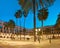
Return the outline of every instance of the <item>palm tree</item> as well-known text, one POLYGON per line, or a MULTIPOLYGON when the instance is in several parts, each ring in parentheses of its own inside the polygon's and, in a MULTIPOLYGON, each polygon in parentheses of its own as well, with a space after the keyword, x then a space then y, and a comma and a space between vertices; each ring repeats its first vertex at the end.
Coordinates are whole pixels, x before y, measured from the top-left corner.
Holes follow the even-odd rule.
POLYGON ((55 26, 55 27, 58 32, 58 36, 59 36, 60 28, 60 14, 59 12, 58 16, 55 26))
POLYGON ((55 26, 60 28, 60 14, 58 14, 58 18, 56 22, 55 26))
MULTIPOLYGON (((15 28, 15 22, 12 20, 10 20, 7 25, 9 28, 10 26, 11 31, 12 30, 15 28)), ((12 32, 12 33, 13 33, 14 32, 12 32)))
POLYGON ((13 20, 11 20, 5 24, 5 28, 6 26, 8 28, 7 32, 8 30, 10 34, 10 32, 13 33, 14 33, 15 23, 13 20))
POLYGON ((40 19, 42 23, 42 38, 43 36, 43 21, 47 19, 48 15, 48 13, 47 9, 43 8, 44 9, 39 10, 38 17, 39 21, 40 19))
POLYGON ((20 6, 21 4, 22 8, 26 13, 31 9, 33 10, 34 18, 33 17, 34 21, 34 41, 36 41, 36 35, 35 37, 36 33, 35 35, 36 31, 35 32, 36 27, 36 10, 38 10, 38 7, 42 7, 47 8, 53 4, 54 0, 18 0, 20 6))
MULTIPOLYGON (((4 22, 4 27, 5 33, 8 33, 10 34, 10 30, 8 28, 8 22, 6 22, 5 24, 4 22)), ((6 35, 7 35, 8 34, 6 34, 6 35)))
POLYGON ((25 39, 25 31, 26 33, 25 23, 27 15, 27 14, 24 10, 23 15, 24 13, 24 30, 23 28, 24 36, 24 41, 25 39))
POLYGON ((10 34, 10 29, 7 21, 4 25, 5 25, 6 34, 8 31, 10 34))
MULTIPOLYGON (((15 13, 16 20, 17 18, 16 23, 18 20, 18 19, 22 17, 22 12, 23 11, 19 10, 15 13)), ((20 33, 20 41, 21 39, 21 31, 20 33)), ((21 25, 21 20, 20 22, 20 27, 21 25)), ((18 28, 17 27, 17 29, 18 29, 18 28)), ((20 30, 21 30, 21 29, 20 28, 20 30)))

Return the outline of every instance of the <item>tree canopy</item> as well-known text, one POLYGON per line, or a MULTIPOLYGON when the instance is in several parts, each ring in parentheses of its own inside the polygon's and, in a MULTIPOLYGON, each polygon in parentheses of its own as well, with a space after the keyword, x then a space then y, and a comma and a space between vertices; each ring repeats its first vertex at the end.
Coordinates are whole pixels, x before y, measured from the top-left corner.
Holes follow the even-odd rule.
POLYGON ((12 20, 9 21, 9 22, 5 24, 6 27, 13 28, 15 27, 15 22, 12 20))

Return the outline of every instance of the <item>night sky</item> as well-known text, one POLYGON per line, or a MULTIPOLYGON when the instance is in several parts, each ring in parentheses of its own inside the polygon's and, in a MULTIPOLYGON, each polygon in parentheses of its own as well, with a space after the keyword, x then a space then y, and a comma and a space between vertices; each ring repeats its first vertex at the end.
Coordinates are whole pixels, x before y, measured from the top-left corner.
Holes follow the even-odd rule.
MULTIPOLYGON (((20 9, 21 7, 19 5, 17 0, 0 0, 0 20, 5 21, 3 22, 7 22, 11 19, 15 21, 16 25, 21 25, 20 24, 20 21, 18 24, 16 23, 16 19, 14 15, 16 11, 20 9)), ((44 26, 53 25, 55 24, 59 13, 60 13, 60 0, 56 0, 53 5, 48 8, 48 12, 49 12, 48 18, 44 21, 44 26)), ((33 24, 34 23, 33 20, 33 16, 32 11, 29 11, 29 13, 26 19, 26 22, 25 27, 29 29, 33 28, 34 27, 33 24)), ((36 25, 37 27, 41 27, 41 21, 38 20, 38 18, 36 18, 37 20, 36 21, 36 25)), ((24 26, 23 22, 24 24, 24 17, 22 15, 21 22, 22 22, 21 24, 22 28, 24 26)))

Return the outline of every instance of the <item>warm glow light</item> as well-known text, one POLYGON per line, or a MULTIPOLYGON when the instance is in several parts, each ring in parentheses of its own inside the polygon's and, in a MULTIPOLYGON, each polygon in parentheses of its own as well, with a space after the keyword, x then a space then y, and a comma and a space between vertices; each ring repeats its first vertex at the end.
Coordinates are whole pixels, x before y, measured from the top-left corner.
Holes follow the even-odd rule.
POLYGON ((35 29, 36 32, 39 30, 35 29))
POLYGON ((39 31, 41 30, 40 28, 39 31))

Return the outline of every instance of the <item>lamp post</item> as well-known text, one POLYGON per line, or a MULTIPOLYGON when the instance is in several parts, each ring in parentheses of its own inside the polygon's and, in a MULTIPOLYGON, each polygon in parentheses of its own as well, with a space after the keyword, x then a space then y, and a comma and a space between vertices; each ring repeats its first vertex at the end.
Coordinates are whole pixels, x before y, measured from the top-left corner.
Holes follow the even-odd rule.
POLYGON ((35 29, 36 33, 35 32, 36 36, 36 40, 37 38, 40 44, 40 35, 37 34, 39 34, 38 31, 39 33, 41 29, 35 29))
POLYGON ((38 29, 35 29, 35 39, 37 39, 37 35, 38 29))
POLYGON ((37 33, 38 29, 35 29, 36 33, 37 36, 37 33))
MULTIPOLYGON (((38 36, 38 40, 40 44, 40 33, 38 36)), ((41 29, 38 29, 38 32, 40 32, 41 29)))
POLYGON ((53 31, 51 26, 51 30, 49 38, 49 42, 51 45, 51 34, 53 31))

